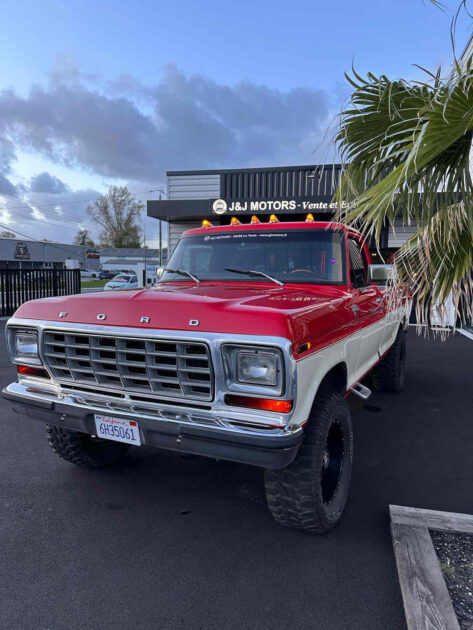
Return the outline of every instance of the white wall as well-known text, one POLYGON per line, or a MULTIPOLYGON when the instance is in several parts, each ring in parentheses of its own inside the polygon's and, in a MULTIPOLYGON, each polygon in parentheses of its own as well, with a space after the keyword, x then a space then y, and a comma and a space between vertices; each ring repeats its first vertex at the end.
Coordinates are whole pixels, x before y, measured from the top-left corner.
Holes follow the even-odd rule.
POLYGON ((220 195, 220 174, 210 174, 208 175, 196 175, 168 176, 167 187, 169 200, 182 200, 218 198, 220 195))

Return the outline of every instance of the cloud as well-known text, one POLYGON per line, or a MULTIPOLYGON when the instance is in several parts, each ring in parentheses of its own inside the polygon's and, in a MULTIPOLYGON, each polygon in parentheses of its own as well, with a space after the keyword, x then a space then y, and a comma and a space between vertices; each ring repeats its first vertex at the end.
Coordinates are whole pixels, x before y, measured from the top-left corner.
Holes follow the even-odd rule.
POLYGON ((30 188, 31 192, 40 193, 60 194, 68 191, 69 187, 58 178, 46 172, 44 172, 32 178, 30 184, 30 188))
POLYGON ((6 216, 8 221, 0 220, 3 225, 7 225, 13 231, 17 231, 36 239, 41 239, 45 238, 56 241, 70 243, 80 228, 87 228, 94 237, 98 230, 85 211, 88 201, 97 197, 99 193, 94 190, 80 190, 63 194, 33 193, 21 197, 21 206, 17 200, 9 200, 5 205, 7 209, 6 216))
POLYGON ((311 163, 318 158, 313 152, 322 137, 330 112, 330 99, 326 92, 317 89, 301 88, 283 91, 245 81, 229 86, 203 76, 187 77, 174 66, 167 66, 159 83, 145 86, 132 76, 122 75, 112 82, 102 83, 66 65, 52 74, 47 84, 34 86, 25 98, 8 89, 0 93, 0 133, 21 150, 37 152, 53 162, 86 169, 102 176, 149 182, 161 179, 166 169, 179 168, 211 168, 293 163, 311 163))
POLYGON ((0 195, 4 195, 12 197, 16 197, 18 193, 16 186, 13 185, 8 178, 0 174, 0 195))
POLYGON ((154 189, 164 181, 165 170, 177 169, 234 168, 256 166, 315 163, 326 156, 319 148, 333 113, 332 97, 323 90, 301 87, 285 91, 244 80, 234 85, 227 85, 202 75, 187 76, 172 64, 165 68, 157 81, 145 84, 131 75, 121 75, 112 80, 84 73, 66 59, 51 72, 47 81, 33 86, 25 96, 11 89, 0 91, 0 182, 1 208, 10 208, 10 215, 2 214, 2 223, 10 221, 10 227, 36 237, 70 242, 80 226, 97 232, 84 211, 88 202, 99 194, 94 190, 73 190, 61 180, 50 166, 38 174, 14 172, 16 153, 34 154, 49 163, 86 171, 111 183, 128 182, 131 190, 154 189))
POLYGON ((7 138, 0 135, 0 195, 4 195, 13 197, 17 196, 18 192, 17 187, 6 177, 12 172, 12 164, 15 159, 15 145, 7 138))

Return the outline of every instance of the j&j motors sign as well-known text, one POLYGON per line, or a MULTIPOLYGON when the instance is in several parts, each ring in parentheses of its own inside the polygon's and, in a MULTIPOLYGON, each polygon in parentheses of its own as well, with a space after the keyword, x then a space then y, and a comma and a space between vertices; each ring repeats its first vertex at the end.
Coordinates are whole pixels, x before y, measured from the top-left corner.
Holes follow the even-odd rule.
MULTIPOLYGON (((211 203, 212 212, 219 215, 227 213, 231 214, 240 212, 243 213, 251 213, 286 212, 322 212, 333 213, 337 208, 337 204, 333 202, 289 199, 281 200, 234 200, 228 201, 224 199, 217 199, 211 203)), ((343 209, 348 207, 347 202, 343 201, 341 205, 343 209)))

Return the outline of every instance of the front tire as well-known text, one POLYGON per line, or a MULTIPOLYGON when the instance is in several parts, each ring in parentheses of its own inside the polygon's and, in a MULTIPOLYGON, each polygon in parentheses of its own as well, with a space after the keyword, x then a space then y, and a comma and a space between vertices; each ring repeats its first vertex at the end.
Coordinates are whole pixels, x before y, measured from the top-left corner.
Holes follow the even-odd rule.
POLYGON ((125 454, 129 447, 129 445, 117 442, 106 440, 82 433, 63 429, 53 425, 46 425, 46 431, 48 442, 53 451, 63 459, 78 466, 85 468, 95 468, 104 467, 113 464, 125 454))
POLYGON ((265 470, 265 484, 268 506, 273 517, 280 524, 314 533, 324 533, 334 527, 340 519, 347 501, 350 484, 353 455, 353 433, 350 410, 343 396, 334 390, 325 390, 318 394, 312 411, 305 429, 304 439, 293 463, 282 470, 265 470))
POLYGON ((372 375, 372 382, 375 390, 395 393, 399 393, 404 389, 405 381, 406 359, 406 334, 401 326, 399 330, 394 343, 387 354, 379 364, 374 369, 372 375))

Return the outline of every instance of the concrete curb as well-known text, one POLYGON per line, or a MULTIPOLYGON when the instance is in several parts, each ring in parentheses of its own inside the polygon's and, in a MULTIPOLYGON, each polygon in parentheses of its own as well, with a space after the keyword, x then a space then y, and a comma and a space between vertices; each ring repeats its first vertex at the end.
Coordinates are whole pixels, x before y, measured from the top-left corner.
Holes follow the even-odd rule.
POLYGON ((473 516, 469 515, 390 505, 391 530, 396 561, 407 623, 409 630, 426 630, 434 628, 441 630, 459 630, 460 628, 442 573, 439 561, 430 536, 429 529, 433 529, 448 532, 473 534, 473 516))

